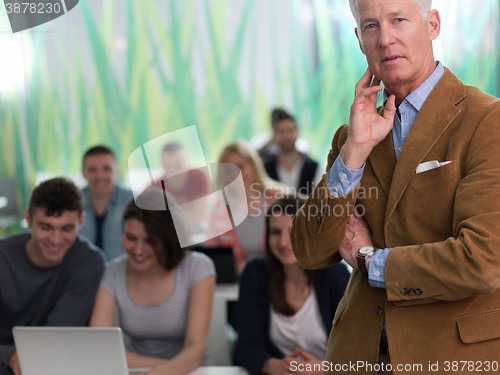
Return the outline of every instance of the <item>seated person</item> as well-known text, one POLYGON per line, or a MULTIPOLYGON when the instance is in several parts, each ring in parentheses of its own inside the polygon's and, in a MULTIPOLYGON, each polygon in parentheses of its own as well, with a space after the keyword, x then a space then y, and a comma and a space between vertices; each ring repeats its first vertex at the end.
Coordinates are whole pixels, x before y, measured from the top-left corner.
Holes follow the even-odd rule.
POLYGON ((55 178, 42 183, 33 191, 25 217, 32 232, 8 236, 0 239, 0 375, 20 374, 19 363, 13 340, 12 330, 13 326, 83 326, 87 324, 95 296, 104 268, 104 259, 101 251, 78 233, 84 219, 82 198, 79 189, 69 180, 62 178, 55 178))
MULTIPOLYGON (((275 108, 271 111, 270 122, 272 134, 266 133, 257 134, 252 137, 250 141, 251 145, 256 149, 262 160, 266 160, 270 156, 279 152, 279 147, 276 143, 276 136, 275 127, 278 120, 283 116, 288 115, 288 113, 286 110, 279 108, 275 108)), ((299 151, 303 153, 308 153, 310 149, 309 143, 303 138, 299 137, 296 142, 296 146, 299 151)))
POLYGON ((224 232, 222 234, 205 242, 207 246, 232 246, 235 252, 236 268, 238 275, 242 272, 247 260, 262 254, 264 239, 265 216, 267 209, 274 199, 276 195, 283 192, 283 187, 268 177, 260 159, 257 154, 246 142, 240 140, 225 147, 219 158, 219 163, 233 164, 237 167, 236 171, 232 168, 226 169, 223 165, 218 171, 218 179, 220 188, 224 188, 228 202, 232 203, 231 208, 223 204, 216 204, 210 219, 208 234, 224 232), (234 228, 226 219, 228 210, 230 211, 233 221, 238 222, 234 218, 248 214, 241 223, 234 228), (231 183, 240 171, 243 181, 244 189, 239 190, 237 185, 231 183))
POLYGON ((209 200, 200 200, 195 204, 190 202, 208 195, 211 191, 208 178, 201 169, 190 169, 187 163, 186 155, 183 147, 178 142, 173 142, 165 145, 163 149, 161 158, 164 171, 164 176, 152 184, 157 187, 162 188, 174 198, 176 203, 182 206, 186 220, 193 234, 197 233, 204 230, 203 226, 206 225, 209 208, 209 200))
MULTIPOLYGON (((169 210, 147 210, 139 208, 132 200, 124 211, 125 227, 123 237, 123 246, 127 254, 110 263, 107 267, 97 294, 90 325, 100 327, 113 326, 115 313, 117 308, 121 328, 132 339, 126 354, 128 367, 153 367, 152 371, 146 373, 158 375, 185 374, 200 366, 210 364, 210 359, 206 351, 206 342, 209 328, 215 284, 215 268, 213 262, 203 254, 181 248, 178 239, 173 217, 169 210)), ((165 207, 163 192, 157 189, 148 189, 136 199, 140 207, 165 207)), ((179 229, 179 221, 175 222, 179 229)))
POLYGON ((274 138, 276 143, 279 147, 278 153, 268 156, 264 161, 265 168, 270 177, 281 182, 288 187, 303 194, 309 195, 312 191, 313 187, 318 183, 324 173, 324 169, 320 167, 318 163, 296 148, 296 144, 299 134, 297 123, 293 116, 286 114, 282 114, 276 121, 274 128, 274 138))
MULTIPOLYGON (((299 364, 320 364, 325 357, 328 337, 336 308, 344 293, 350 274, 342 263, 315 272, 306 270, 296 261, 289 238, 293 216, 303 204, 304 200, 300 198, 283 197, 278 199, 271 205, 266 218, 266 244, 264 257, 258 257, 248 263, 240 279, 240 289, 237 310, 237 329, 239 336, 235 350, 236 361, 247 369, 251 375, 260 373, 272 375, 296 373, 299 364)), ((322 374, 322 372, 304 372, 310 374, 322 374)))
POLYGON ((117 182, 118 168, 115 155, 109 148, 102 146, 95 146, 86 151, 83 157, 82 168, 83 174, 89 185, 82 189, 86 219, 80 232, 90 239, 97 246, 103 249, 105 256, 108 261, 124 254, 121 244, 123 210, 133 197, 132 191, 123 187, 117 182))

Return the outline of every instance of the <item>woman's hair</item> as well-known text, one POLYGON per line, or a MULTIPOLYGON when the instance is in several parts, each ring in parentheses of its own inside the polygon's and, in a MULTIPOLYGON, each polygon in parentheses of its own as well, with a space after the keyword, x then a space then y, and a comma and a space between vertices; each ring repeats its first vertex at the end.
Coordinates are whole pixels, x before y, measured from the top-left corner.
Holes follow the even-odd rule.
POLYGON ((234 153, 239 155, 249 162, 250 165, 254 168, 255 174, 255 180, 252 184, 253 189, 262 193, 268 190, 274 190, 274 193, 281 191, 281 186, 278 182, 273 180, 268 176, 261 159, 256 151, 244 140, 237 140, 237 141, 226 146, 222 151, 219 158, 219 163, 224 163, 229 154, 234 153))
MULTIPOLYGON (((175 222, 166 199, 163 191, 157 188, 149 188, 129 203, 125 209, 123 216, 124 221, 133 218, 139 220, 145 227, 148 238, 154 250, 158 262, 165 270, 170 271, 180 264, 185 254, 189 247, 182 248, 178 237, 186 234, 181 217, 175 214, 175 222)), ((168 196, 168 201, 172 206, 173 200, 168 196)))
MULTIPOLYGON (((265 260, 269 273, 269 283, 268 287, 271 303, 275 311, 287 315, 293 315, 295 312, 288 303, 286 299, 285 288, 285 275, 282 263, 275 257, 270 248, 270 217, 275 216, 286 215, 292 217, 297 213, 301 206, 306 202, 302 196, 296 197, 290 195, 277 199, 270 207, 266 216, 265 256, 265 260)), ((314 271, 305 270, 307 278, 308 285, 312 284, 314 280, 314 271)))

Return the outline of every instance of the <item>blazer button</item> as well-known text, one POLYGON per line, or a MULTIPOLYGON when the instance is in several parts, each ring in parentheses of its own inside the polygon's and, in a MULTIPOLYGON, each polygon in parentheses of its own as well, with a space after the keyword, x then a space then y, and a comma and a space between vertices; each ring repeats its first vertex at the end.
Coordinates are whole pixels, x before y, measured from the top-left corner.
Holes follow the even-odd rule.
POLYGON ((408 289, 407 288, 403 288, 401 291, 402 296, 403 295, 407 295, 408 293, 408 289))
POLYGON ((408 292, 409 295, 411 296, 415 295, 415 290, 411 288, 410 288, 408 292))
POLYGON ((322 217, 321 216, 317 216, 317 220, 318 224, 321 224, 322 220, 322 217))
POLYGON ((419 288, 416 288, 418 289, 414 289, 416 290, 414 291, 416 295, 422 295, 423 291, 419 288))
POLYGON ((382 316, 384 313, 384 311, 382 307, 381 306, 377 306, 376 309, 376 313, 378 316, 382 316))

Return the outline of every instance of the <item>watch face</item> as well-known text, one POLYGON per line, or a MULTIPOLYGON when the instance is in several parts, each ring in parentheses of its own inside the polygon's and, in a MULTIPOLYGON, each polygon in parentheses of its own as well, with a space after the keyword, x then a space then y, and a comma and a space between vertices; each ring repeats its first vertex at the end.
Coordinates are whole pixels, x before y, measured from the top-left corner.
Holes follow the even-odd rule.
POLYGON ((374 252, 375 248, 372 246, 365 246, 361 248, 358 253, 361 255, 366 256, 374 252))

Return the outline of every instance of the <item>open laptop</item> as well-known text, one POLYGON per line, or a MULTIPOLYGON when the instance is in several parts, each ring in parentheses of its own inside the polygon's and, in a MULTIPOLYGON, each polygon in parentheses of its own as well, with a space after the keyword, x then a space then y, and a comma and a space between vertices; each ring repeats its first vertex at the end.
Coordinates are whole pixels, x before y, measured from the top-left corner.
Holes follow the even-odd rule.
POLYGON ((18 353, 22 375, 84 375, 95 374, 118 375, 137 375, 147 369, 127 369, 125 351, 121 329, 116 327, 99 328, 83 327, 14 327, 13 332, 16 349, 18 353))
POLYGON ((237 283, 238 279, 235 267, 235 260, 232 247, 209 247, 195 246, 191 248, 194 251, 202 252, 212 259, 214 263, 217 274, 217 284, 232 284, 237 283))

